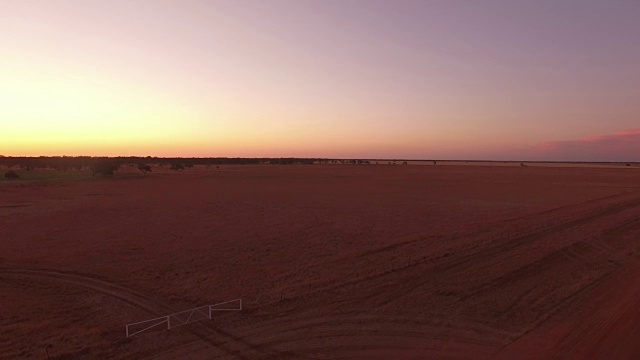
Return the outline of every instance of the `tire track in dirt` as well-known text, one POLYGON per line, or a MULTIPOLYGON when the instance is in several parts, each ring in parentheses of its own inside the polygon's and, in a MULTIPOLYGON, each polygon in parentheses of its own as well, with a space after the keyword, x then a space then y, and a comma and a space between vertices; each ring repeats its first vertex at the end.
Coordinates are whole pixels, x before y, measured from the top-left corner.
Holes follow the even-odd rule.
MULTIPOLYGON (((483 333, 481 327, 457 322, 446 326, 441 319, 426 319, 425 321, 400 319, 396 316, 371 316, 367 319, 362 319, 362 314, 350 314, 343 314, 338 316, 298 319, 290 321, 288 325, 296 325, 283 329, 278 326, 274 326, 278 331, 258 342, 262 345, 276 348, 280 347, 293 348, 306 354, 312 354, 319 358, 326 358, 331 354, 344 355, 343 352, 370 352, 377 349, 390 350, 413 350, 417 344, 431 344, 431 354, 443 354, 441 347, 433 345, 447 343, 454 337, 457 342, 491 349, 495 348, 495 336, 505 336, 505 334, 497 334, 495 329, 489 329, 483 333), (397 343, 398 339, 410 340, 403 345, 397 343), (336 345, 346 339, 350 339, 346 344, 336 345)), ((186 354, 190 351, 197 352, 207 352, 204 348, 193 342, 190 347, 184 346, 168 356, 157 357, 157 359, 168 358, 176 358, 177 353, 186 354)), ((265 332, 253 327, 248 327, 249 333, 243 333, 247 338, 257 337, 265 337, 265 332)), ((207 359, 225 359, 229 357, 223 356, 208 356, 207 359)))
MULTIPOLYGON (((309 292, 306 284, 299 293, 287 297, 284 301, 330 291, 354 285, 397 273, 409 268, 434 263, 433 267, 426 268, 425 271, 442 271, 461 266, 469 262, 475 262, 477 257, 500 256, 504 251, 517 248, 539 237, 545 236, 588 223, 596 218, 617 213, 626 209, 640 204, 640 199, 636 198, 638 192, 626 192, 621 194, 611 195, 577 204, 569 205, 533 214, 526 218, 516 218, 497 223, 491 228, 480 229, 480 233, 466 234, 456 234, 449 237, 433 237, 406 240, 398 243, 387 245, 345 258, 333 261, 330 265, 351 264, 354 259, 363 259, 375 256, 384 257, 386 253, 394 250, 405 251, 411 251, 416 254, 424 253, 425 244, 442 243, 450 243, 449 239, 467 238, 465 243, 471 244, 458 251, 451 250, 438 255, 429 255, 411 259, 408 264, 397 265, 377 273, 340 283, 317 287, 315 291, 309 292), (531 217, 548 216, 554 214, 556 224, 532 231, 527 229, 528 233, 514 237, 507 241, 493 233, 492 228, 505 222, 530 221, 531 217), (586 205, 596 209, 577 219, 557 220, 563 212, 575 209, 582 209, 586 205), (627 199, 633 195, 633 200, 616 201, 615 206, 611 206, 611 202, 621 198, 627 199), (488 242, 482 240, 493 236, 499 239, 488 242), (419 249, 413 249, 416 244, 419 249)), ((313 268, 325 268, 328 264, 324 263, 309 267, 307 271, 313 272, 313 268)), ((273 282, 285 283, 288 275, 273 282)), ((276 303, 284 300, 273 300, 265 305, 276 303)), ((410 293, 419 286, 403 291, 410 293)))
MULTIPOLYGON (((540 269, 548 272, 549 262, 561 264, 568 259, 572 260, 581 265, 585 264, 585 254, 580 253, 595 250, 597 256, 614 249, 608 243, 621 235, 638 229, 638 222, 636 218, 631 220, 626 220, 610 228, 616 231, 605 230, 601 237, 588 243, 582 241, 572 243, 537 260, 480 286, 465 298, 479 295, 516 283, 521 280, 537 276, 540 269)), ((538 240, 556 233, 577 230, 579 225, 601 220, 630 209, 636 208, 640 205, 640 201, 632 200, 616 204, 607 208, 597 211, 592 214, 574 220, 562 225, 553 226, 544 230, 522 236, 504 248, 504 252, 497 252, 493 249, 483 252, 489 256, 475 261, 475 265, 480 267, 484 264, 489 265, 496 260, 493 255, 500 254, 500 257, 508 257, 510 250, 522 245, 523 240, 529 240, 533 243, 538 240)), ((598 278, 593 279, 561 299, 544 312, 540 314, 537 320, 533 322, 532 326, 523 331, 525 334, 571 303, 577 296, 594 288, 620 269, 620 264, 603 269, 598 278)), ((464 260, 445 267, 436 268, 440 271, 450 270, 465 264, 468 261, 464 260)), ((524 293, 511 307, 515 307, 528 294, 524 293)), ((503 313, 508 313, 508 307, 503 313)))
MULTIPOLYGON (((479 264, 490 263, 497 256, 505 256, 515 249, 526 244, 533 243, 543 238, 576 229, 580 226, 591 223, 639 206, 640 198, 616 203, 602 209, 598 209, 588 214, 569 221, 556 224, 514 238, 505 243, 500 243, 472 253, 466 254, 461 258, 452 255, 450 260, 427 268, 435 273, 449 272, 473 261, 474 266, 479 264)), ((513 274, 497 279, 496 283, 482 286, 479 292, 486 292, 501 282, 509 282, 525 273, 530 273, 535 270, 536 266, 541 266, 544 261, 552 260, 557 261, 567 260, 567 252, 572 252, 572 248, 581 245, 571 244, 557 252, 551 253, 546 257, 518 270, 513 274)), ((380 273, 371 275, 362 279, 355 280, 311 292, 313 296, 339 288, 374 281, 379 278, 389 275, 396 276, 400 272, 416 266, 427 264, 431 260, 426 258, 413 264, 397 269, 393 269, 380 273)), ((535 322, 534 327, 538 325, 553 314, 558 309, 575 298, 576 295, 592 289, 612 274, 608 272, 577 290, 569 294, 551 307, 548 311, 540 315, 539 319, 535 322)), ((421 283, 411 289, 425 285, 421 283)), ((626 223, 635 224, 632 220, 626 223)), ((295 297, 284 300, 294 300, 295 297)), ((605 246, 599 248, 602 251, 605 246)), ((310 295, 302 295, 303 298, 310 295)))
POLYGON ((479 256, 485 261, 489 258, 498 255, 502 255, 507 252, 515 249, 525 244, 530 243, 545 237, 584 225, 601 218, 617 214, 623 211, 640 206, 640 199, 635 199, 615 204, 585 216, 569 221, 553 225, 549 227, 537 230, 527 234, 515 237, 505 242, 500 242, 485 249, 476 252, 472 252, 459 258, 453 259, 453 261, 431 268, 436 271, 445 271, 463 265, 472 261, 478 261, 479 256))
MULTIPOLYGON (((490 347, 495 346, 495 342, 478 338, 477 328, 474 328, 474 338, 467 337, 470 333, 468 328, 459 326, 444 326, 442 320, 427 322, 399 322, 390 320, 380 319, 365 323, 358 321, 352 321, 348 318, 341 318, 327 323, 319 329, 317 324, 306 326, 303 322, 299 323, 296 329, 279 330, 276 339, 261 342, 262 345, 267 345, 272 347, 292 344, 317 339, 340 339, 346 337, 369 337, 388 338, 409 337, 423 341, 428 340, 439 340, 464 339, 468 342, 490 347), (308 330, 313 326, 313 333, 307 333, 301 338, 300 330, 308 330)), ((367 346, 357 345, 358 349, 369 350, 367 346)), ((493 331, 489 331, 484 337, 495 335, 493 331)), ((330 353, 331 345, 323 349, 330 353)))
MULTIPOLYGON (((268 308, 279 303, 283 304, 304 303, 309 299, 325 293, 366 283, 375 283, 381 278, 389 276, 397 277, 401 273, 405 273, 419 266, 426 266, 425 270, 434 273, 457 271, 469 264, 478 265, 490 263, 497 256, 504 256, 524 245, 534 243, 540 239, 576 229, 580 226, 591 223, 639 206, 640 200, 634 196, 630 201, 625 193, 627 199, 613 203, 602 204, 598 202, 590 201, 591 205, 595 204, 598 208, 582 212, 578 217, 567 220, 558 220, 552 224, 505 241, 501 239, 482 243, 472 249, 463 249, 464 253, 455 253, 448 256, 435 258, 431 256, 420 258, 405 266, 394 268, 361 278, 345 282, 263 305, 260 308, 268 308)), ((299 342, 305 342, 317 337, 319 341, 323 339, 328 341, 350 335, 348 330, 322 330, 312 336, 299 337, 296 333, 295 329, 303 329, 307 326, 316 326, 317 319, 307 317, 303 319, 284 319, 280 318, 260 320, 241 331, 249 338, 257 336, 263 328, 277 329, 280 339, 260 342, 261 346, 277 347, 284 345, 290 346, 299 342), (283 329, 281 324, 287 323, 283 329)), ((496 283, 513 281, 518 277, 535 270, 535 266, 540 266, 547 260, 562 261, 567 259, 567 252, 573 252, 572 246, 581 246, 572 244, 556 253, 548 254, 546 258, 538 261, 503 277, 498 279, 496 283)), ((554 305, 535 322, 534 327, 549 317, 578 294, 589 290, 606 279, 611 274, 606 274, 601 278, 597 279, 574 293, 570 294, 554 305)), ((450 341, 453 334, 443 321, 431 326, 437 325, 434 332, 414 332, 414 336, 420 334, 424 340, 437 341, 450 341)), ((413 239, 375 249, 363 254, 359 254, 358 257, 383 256, 385 252, 402 248, 423 241, 413 239)), ((311 352, 317 355, 337 354, 334 345, 320 346, 316 345, 308 348, 293 347, 295 351, 311 352)), ((340 325, 355 330, 359 327, 353 323, 352 319, 339 319, 340 325)), ((507 343, 510 343, 530 330, 526 329, 517 335, 502 335, 502 339, 508 339, 507 343)), ((424 286, 424 280, 412 285, 406 295, 415 289, 424 286)), ((383 327, 393 324, 381 319, 371 321, 383 327)), ((476 289, 481 292, 485 292, 495 287, 495 284, 476 289)), ((366 350, 362 345, 342 349, 348 351, 357 349, 366 350)), ((557 211, 561 213, 574 209, 564 207, 557 211)), ((395 332, 390 329, 388 336, 393 337, 395 332)), ((192 350, 198 351, 196 343, 192 350)), ((614 197, 607 197, 606 200, 611 201, 614 197)), ((500 332, 495 327, 493 332, 500 332)), ((484 237, 492 235, 483 233, 484 237)), ((331 318, 325 321, 332 322, 331 318)), ((578 208, 584 204, 578 204, 578 208)), ((533 214, 534 218, 539 214, 533 214)), ((555 212, 546 211, 550 214, 555 212)))
POLYGON ((616 271, 621 265, 611 261, 608 257, 617 255, 621 251, 609 245, 626 234, 640 229, 640 222, 637 217, 611 226, 595 238, 570 242, 566 245, 546 253, 527 264, 490 281, 477 286, 468 296, 476 296, 489 291, 518 283, 526 279, 531 278, 544 272, 553 274, 556 268, 566 266, 567 259, 579 265, 593 267, 599 264, 612 265, 613 269, 605 270, 600 276, 608 276, 610 272, 616 271))
MULTIPOLYGON (((530 327, 523 330, 521 335, 503 346, 496 354, 508 347, 513 343, 526 336, 555 315, 580 300, 582 295, 596 290, 608 280, 613 278, 622 271, 626 271, 624 265, 610 259, 601 258, 595 260, 594 255, 622 255, 632 255, 626 247, 620 248, 615 245, 626 235, 638 232, 640 228, 640 218, 635 217, 616 223, 603 230, 600 235, 588 241, 579 241, 566 246, 547 256, 557 262, 561 261, 563 255, 570 260, 591 268, 602 268, 603 264, 611 265, 608 270, 606 269, 597 277, 560 301, 551 309, 545 313, 530 327)), ((574 331, 572 336, 579 338, 578 334, 574 331)), ((543 268, 547 271, 553 273, 549 268, 543 268)), ((584 331, 586 329, 577 329, 584 331)))
POLYGON ((551 310, 542 315, 540 319, 535 324, 528 328, 523 330, 520 335, 519 335, 495 351, 491 358, 495 358, 504 350, 508 348, 522 338, 524 338, 541 326, 555 315, 559 313, 561 309, 566 307, 572 304, 580 294, 586 293, 590 291, 594 291, 607 280, 613 277, 619 271, 613 271, 597 279, 586 286, 580 289, 576 292, 567 296, 561 301, 554 306, 551 310))
MULTIPOLYGON (((164 316, 176 312, 174 309, 151 297, 131 289, 91 277, 70 273, 40 269, 16 269, 0 268, 0 275, 22 278, 42 278, 50 280, 61 281, 102 293, 149 312, 157 316, 164 316)), ((236 358, 245 359, 251 359, 244 354, 249 350, 261 356, 274 357, 281 359, 291 358, 298 355, 290 353, 275 352, 262 346, 250 343, 228 332, 206 326, 186 328, 188 331, 200 339, 236 358), (213 336, 224 339, 221 341, 212 339, 213 336)))
MULTIPOLYGON (((316 269, 321 269, 329 266, 333 267, 348 264, 352 264, 354 258, 361 259, 377 255, 383 257, 394 251, 399 251, 419 253, 433 244, 450 242, 454 240, 462 239, 475 238, 480 239, 493 236, 499 238, 505 237, 502 234, 498 235, 496 229, 506 224, 512 226, 520 222, 528 221, 532 218, 542 218, 546 216, 552 216, 555 222, 561 221, 558 216, 564 213, 577 209, 582 210, 586 207, 591 208, 601 206, 608 206, 613 202, 621 198, 625 199, 632 195, 638 194, 638 192, 624 192, 620 194, 610 195, 575 204, 562 206, 523 216, 505 219, 481 227, 473 232, 461 233, 456 233, 447 237, 433 235, 423 236, 413 236, 408 239, 370 249, 364 252, 356 254, 352 254, 348 257, 333 260, 329 263, 314 264, 304 270, 310 273, 317 273, 316 269)), ((279 283, 286 284, 291 275, 285 275, 273 281, 279 283)), ((413 265, 421 265, 417 262, 425 262, 429 260, 425 257, 412 260, 413 265)), ((481 248, 484 244, 479 244, 472 247, 467 247, 462 251, 473 251, 476 247, 481 248)), ((432 256, 431 259, 436 260, 441 260, 439 256, 432 256)), ((452 253, 445 253, 444 256, 447 257, 452 253)), ((402 266, 395 268, 399 270, 402 266)), ((466 243, 473 243, 470 240, 466 243)))
MULTIPOLYGON (((366 282, 373 282, 382 277, 393 276, 417 266, 428 265, 434 262, 438 263, 426 268, 436 273, 456 269, 473 261, 474 264, 489 262, 496 256, 502 256, 523 245, 554 234, 563 232, 598 219, 615 214, 640 205, 640 200, 634 199, 617 203, 570 221, 552 225, 506 241, 497 240, 487 244, 486 242, 475 249, 463 250, 466 254, 453 254, 447 257, 434 258, 427 256, 419 259, 408 265, 374 274, 358 279, 315 290, 308 294, 288 298, 282 301, 303 300, 308 296, 312 296, 342 288, 366 282)), ((161 315, 176 312, 155 299, 135 291, 100 280, 75 274, 33 269, 0 269, 0 274, 7 274, 17 276, 49 278, 70 283, 104 293, 128 303, 156 314, 161 315)), ((206 335, 194 329, 188 330, 202 340, 225 351, 228 356, 238 358, 249 358, 244 355, 247 349, 253 352, 260 357, 275 358, 301 358, 300 354, 270 350, 265 345, 277 345, 278 342, 262 344, 252 344, 233 334, 205 327, 206 335), (222 336, 227 342, 221 342, 211 340, 208 335, 222 336), (235 349, 226 343, 236 343, 235 349)), ((358 255, 364 257, 384 252, 388 249, 374 249, 369 253, 358 255)), ((404 246, 417 241, 409 241, 404 246)), ((387 248, 396 249, 396 245, 387 248)), ((289 342, 296 339, 287 339, 289 342)))
MULTIPOLYGON (((502 225, 515 223, 523 221, 528 221, 532 218, 536 217, 540 217, 562 213, 574 209, 583 209, 585 205, 596 206, 603 203, 601 206, 609 207, 614 199, 621 198, 625 198, 629 197, 630 193, 611 195, 596 199, 594 199, 581 203, 563 206, 520 217, 505 219, 495 223, 490 224, 480 229, 480 233, 468 234, 463 233, 454 235, 453 238, 468 237, 477 237, 480 235, 490 235, 492 228, 502 225)), ((368 256, 376 254, 400 249, 409 245, 426 242, 424 238, 412 239, 372 249, 357 256, 368 256)), ((443 238, 429 237, 429 243, 447 240, 443 238)), ((346 261, 351 261, 351 259, 342 259, 335 262, 346 261)), ((626 200, 617 203, 624 203, 630 200, 626 200)), ((558 222, 558 214, 554 217, 558 222)))
MULTIPOLYGON (((310 326, 324 326, 343 322, 346 320, 354 320, 363 324, 378 323, 382 321, 386 324, 406 324, 427 325, 432 326, 437 323, 441 323, 442 318, 442 314, 438 312, 422 313, 422 317, 417 317, 412 314, 378 314, 374 315, 350 310, 351 311, 334 312, 329 316, 325 316, 313 318, 307 317, 304 318, 304 323, 291 321, 291 318, 284 318, 280 316, 269 317, 266 321, 259 321, 246 330, 256 332, 254 333, 244 331, 242 335, 247 335, 252 336, 263 331, 264 328, 276 326, 281 329, 286 330, 300 330, 310 326), (284 323, 288 327, 281 327, 284 323)), ((468 317, 464 317, 464 322, 461 324, 456 323, 457 326, 449 326, 452 328, 474 329, 475 332, 488 331, 498 333, 502 336, 508 335, 508 332, 503 332, 495 328, 476 321, 472 318, 468 317)))
MULTIPOLYGON (((339 313, 334 313, 313 318, 307 317, 295 319, 288 318, 284 319, 276 319, 260 322, 244 329, 243 335, 251 336, 255 336, 263 332, 265 327, 276 327, 284 332, 294 332, 312 327, 316 328, 323 327, 331 327, 335 325, 342 325, 347 322, 361 326, 382 325, 403 325, 428 326, 432 327, 436 326, 441 326, 446 317, 437 312, 426 314, 422 314, 421 316, 396 314, 379 314, 373 315, 352 310, 339 313)), ((447 327, 453 331, 467 330, 471 329, 476 332, 481 333, 490 333, 501 337, 509 334, 508 332, 504 332, 476 321, 468 317, 458 317, 458 322, 448 324, 447 327)))
POLYGON ((427 264, 439 260, 441 263, 430 266, 425 269, 437 273, 448 271, 472 262, 477 263, 485 263, 499 255, 502 256, 506 253, 526 244, 551 235, 557 233, 583 225, 600 218, 616 214, 629 209, 640 206, 640 199, 634 199, 621 202, 597 211, 588 215, 566 222, 534 231, 527 234, 515 237, 505 242, 501 242, 497 239, 498 244, 494 244, 484 249, 476 249, 464 255, 459 255, 453 254, 434 259, 428 256, 419 259, 410 264, 376 274, 373 274, 360 279, 350 281, 310 292, 316 294, 337 289, 342 287, 354 285, 395 274, 415 267, 427 264))
POLYGON ((628 359, 637 358, 638 342, 638 320, 640 316, 638 309, 638 301, 640 294, 640 284, 637 280, 640 267, 636 257, 635 262, 623 269, 606 287, 598 290, 586 305, 573 314, 573 319, 570 319, 575 325, 567 335, 554 346, 549 358, 559 359, 571 357, 575 358, 612 359, 628 359))
MULTIPOLYGON (((489 262, 491 258, 501 257, 506 253, 542 238, 581 226, 600 218, 616 214, 634 207, 640 206, 640 198, 636 197, 637 193, 626 193, 616 196, 609 196, 575 205, 579 208, 586 203, 600 207, 577 218, 562 220, 556 220, 554 224, 533 230, 528 230, 525 234, 513 237, 506 241, 502 238, 488 242, 480 240, 485 237, 492 235, 483 233, 479 238, 477 234, 470 234, 467 243, 478 244, 471 247, 466 247, 456 252, 447 252, 436 256, 430 255, 420 257, 411 260, 409 264, 401 265, 373 274, 336 284, 325 286, 290 297, 282 301, 328 292, 400 273, 406 270, 433 263, 423 270, 437 273, 452 270, 469 263, 475 264, 480 259, 485 262, 489 262), (628 199, 629 195, 636 195, 630 200, 625 200, 612 203, 601 204, 602 201, 623 197, 628 199), (472 238, 478 238, 478 241, 473 241, 472 238)), ((420 244, 424 239, 406 241, 399 244, 394 244, 371 250, 365 253, 355 255, 347 259, 337 260, 341 262, 346 263, 352 262, 354 257, 362 259, 375 255, 384 256, 385 252, 399 249, 415 244, 420 244)), ((574 207, 563 207, 542 212, 546 214, 558 211, 562 212, 574 207)), ((429 243, 439 242, 447 244, 448 238, 444 237, 439 239, 429 239, 429 243)), ((407 294, 416 289, 408 289, 407 294)), ((455 235, 454 238, 458 238, 462 235, 455 235)), ((277 300, 270 303, 276 303, 281 300, 277 300)), ((540 215, 533 214, 532 218, 540 215)), ((517 220, 530 220, 531 218, 517 220)))

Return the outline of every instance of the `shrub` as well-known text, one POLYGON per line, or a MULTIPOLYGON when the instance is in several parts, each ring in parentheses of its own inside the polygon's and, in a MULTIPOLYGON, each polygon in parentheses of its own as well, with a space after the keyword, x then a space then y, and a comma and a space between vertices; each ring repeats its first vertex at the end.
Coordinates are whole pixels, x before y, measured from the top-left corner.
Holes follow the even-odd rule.
POLYGON ((96 174, 100 174, 104 176, 111 176, 118 168, 118 166, 109 161, 100 161, 95 164, 91 168, 92 172, 92 176, 95 176, 96 174))
POLYGON ((10 179, 15 179, 19 178, 19 175, 15 172, 10 170, 4 174, 5 178, 10 179))
POLYGON ((139 166, 138 164, 138 168, 141 172, 145 173, 153 171, 152 170, 151 166, 149 165, 144 164, 140 164, 139 166))

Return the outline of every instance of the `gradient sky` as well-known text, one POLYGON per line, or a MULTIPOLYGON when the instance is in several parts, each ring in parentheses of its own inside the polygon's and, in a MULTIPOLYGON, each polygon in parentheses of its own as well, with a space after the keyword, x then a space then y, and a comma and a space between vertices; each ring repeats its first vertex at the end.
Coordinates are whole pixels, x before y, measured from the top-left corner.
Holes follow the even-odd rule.
POLYGON ((488 1, 391 1, 361 0, 308 1, 82 0, 0 0, 0 155, 264 156, 453 159, 623 161, 640 161, 640 1, 488 1))

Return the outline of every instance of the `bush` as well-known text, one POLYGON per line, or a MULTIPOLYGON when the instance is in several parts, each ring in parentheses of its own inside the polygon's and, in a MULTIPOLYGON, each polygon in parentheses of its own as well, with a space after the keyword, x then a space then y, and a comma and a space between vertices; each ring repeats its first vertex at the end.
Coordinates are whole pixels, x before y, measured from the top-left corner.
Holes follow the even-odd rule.
POLYGON ((10 179, 15 179, 19 178, 19 176, 16 172, 12 171, 9 171, 4 174, 5 178, 10 179))
POLYGON ((138 169, 142 172, 144 173, 153 171, 150 165, 143 164, 139 164, 141 165, 138 165, 138 169))
POLYGON ((100 174, 104 176, 111 176, 118 168, 118 166, 108 161, 101 161, 93 165, 91 168, 92 172, 92 176, 95 176, 96 174, 100 174))
POLYGON ((170 167, 171 170, 184 170, 184 165, 180 163, 172 163, 170 167))

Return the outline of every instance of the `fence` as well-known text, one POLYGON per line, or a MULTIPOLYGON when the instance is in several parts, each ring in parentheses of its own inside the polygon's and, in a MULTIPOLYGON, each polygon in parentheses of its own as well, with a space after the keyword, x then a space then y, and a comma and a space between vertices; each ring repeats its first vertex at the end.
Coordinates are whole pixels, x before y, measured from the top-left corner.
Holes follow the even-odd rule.
POLYGON ((126 337, 130 337, 160 325, 166 324, 167 330, 177 327, 205 319, 212 319, 213 313, 215 311, 238 311, 242 310, 242 299, 237 299, 215 304, 203 306, 156 318, 129 324, 126 325, 126 337))

